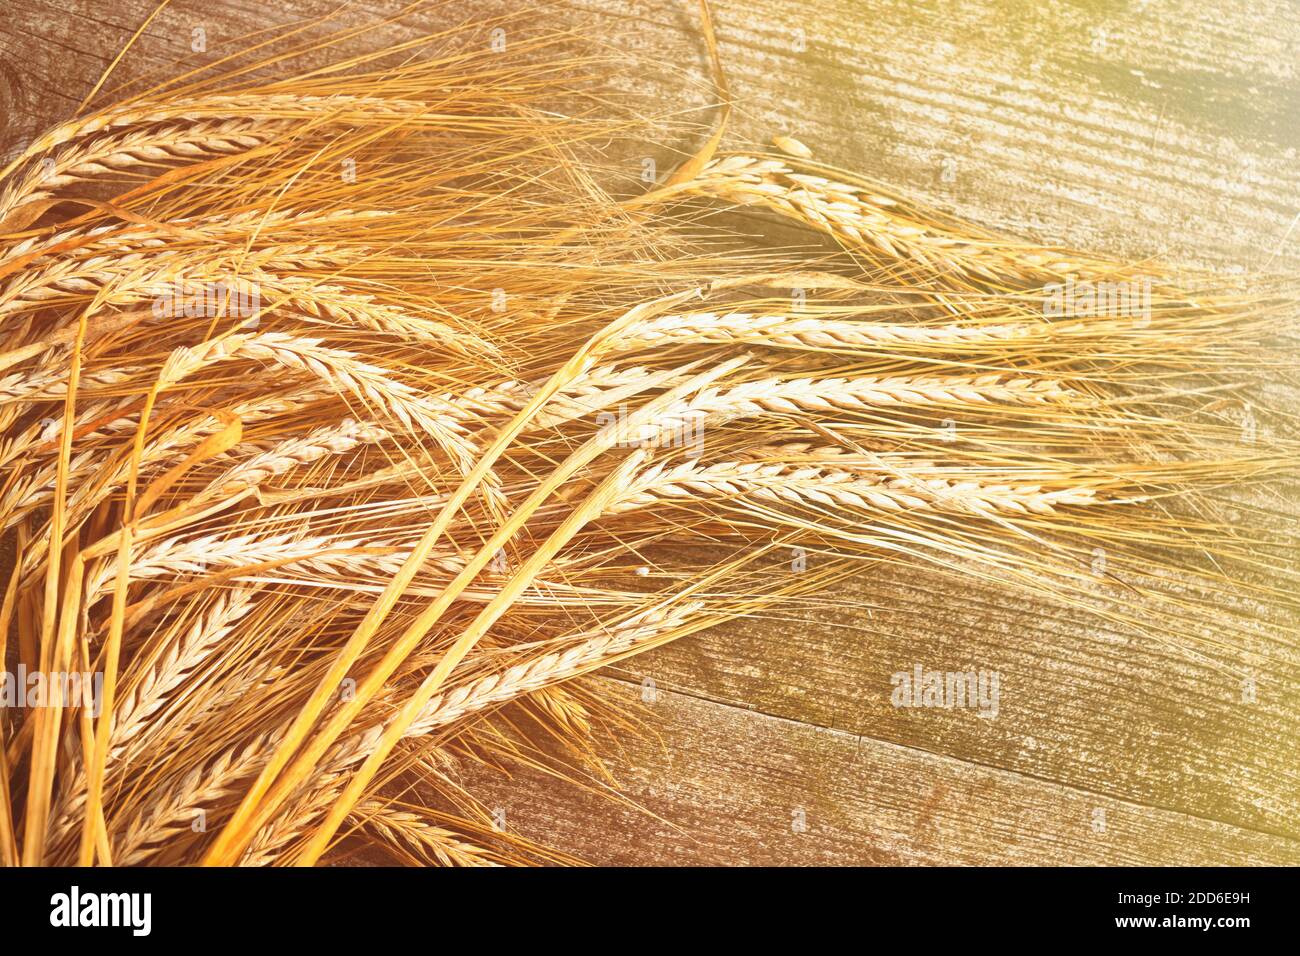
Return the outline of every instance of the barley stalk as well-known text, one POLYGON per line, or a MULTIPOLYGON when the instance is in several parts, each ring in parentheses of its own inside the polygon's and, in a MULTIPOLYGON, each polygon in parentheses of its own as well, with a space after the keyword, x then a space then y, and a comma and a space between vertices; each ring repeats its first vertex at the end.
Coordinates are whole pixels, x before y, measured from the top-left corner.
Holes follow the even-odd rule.
POLYGON ((209 486, 219 495, 230 494, 239 489, 259 486, 268 479, 327 456, 339 455, 363 445, 382 442, 389 437, 385 430, 373 424, 346 419, 338 425, 320 427, 304 438, 290 438, 234 466, 209 486))
POLYGON ((75 141, 46 160, 34 163, 22 177, 13 180, 0 191, 0 231, 19 222, 18 214, 23 208, 51 197, 66 186, 140 166, 200 160, 253 149, 288 127, 284 122, 255 118, 231 117, 144 129, 127 127, 118 133, 75 141))
POLYGON ((679 605, 650 609, 609 630, 600 632, 563 651, 556 651, 516 665, 500 673, 488 675, 464 686, 432 697, 406 732, 406 736, 422 736, 473 713, 503 703, 586 671, 686 625, 688 621, 699 614, 704 606, 699 602, 687 602, 679 605))
POLYGON ((897 200, 854 185, 797 172, 781 160, 734 156, 712 162, 689 186, 687 192, 744 205, 759 205, 814 227, 854 247, 879 252, 892 259, 916 260, 935 273, 949 272, 996 283, 1010 277, 1021 283, 1033 284, 1069 276, 1111 275, 1115 267, 1057 253, 1047 249, 1019 249, 1008 243, 970 239, 908 219, 899 213, 897 200))
POLYGON ((719 313, 705 312, 656 317, 631 328, 617 339, 617 347, 627 351, 683 344, 711 343, 732 345, 757 344, 806 349, 891 349, 948 347, 963 348, 983 346, 1001 349, 1013 341, 1045 337, 1050 331, 1041 323, 927 326, 912 324, 867 323, 784 314, 719 313))
MULTIPOLYGON (((234 629, 253 608, 253 595, 247 589, 220 593, 210 607, 166 644, 152 665, 116 703, 110 728, 109 761, 117 760, 124 751, 147 727, 150 720, 168 703, 167 696, 195 670, 234 629)), ((78 816, 85 809, 87 780, 83 766, 68 787, 52 825, 53 842, 57 843, 76 828, 78 816)))
MULTIPOLYGON (((389 575, 397 572, 410 550, 371 538, 350 538, 326 536, 301 536, 292 531, 278 534, 251 534, 229 537, 216 533, 193 538, 177 537, 138 547, 132 554, 130 572, 131 580, 146 580, 204 573, 215 568, 234 568, 272 563, 280 569, 317 574, 344 581, 364 570, 368 574, 389 575)), ((430 565, 453 575, 463 567, 463 562, 454 551, 442 550, 430 557, 430 565)), ((88 579, 88 593, 93 597, 107 592, 115 573, 114 568, 104 567, 99 574, 88 579)))
POLYGON ((1085 487, 1049 489, 1030 483, 1017 484, 948 479, 911 472, 915 465, 897 468, 897 473, 872 475, 814 465, 791 465, 753 461, 728 461, 706 464, 688 461, 671 467, 663 462, 650 467, 630 483, 625 495, 610 508, 611 513, 625 513, 651 507, 665 501, 690 502, 699 497, 735 499, 749 498, 805 507, 814 506, 872 512, 944 511, 961 514, 1018 516, 1055 514, 1060 507, 1093 505, 1102 501, 1094 489, 1085 487))
POLYGON ((376 830, 391 839, 405 843, 422 856, 433 859, 443 866, 482 867, 500 866, 490 851, 466 842, 458 833, 427 823, 419 814, 396 809, 377 800, 361 802, 350 816, 354 822, 376 830))
POLYGON ((254 773, 265 759, 266 752, 277 742, 277 733, 263 733, 256 736, 246 745, 225 751, 208 764, 195 767, 174 785, 167 789, 127 823, 114 849, 114 862, 121 866, 137 865, 157 851, 159 844, 178 833, 192 829, 201 811, 223 799, 237 795, 239 784, 254 773))
POLYGON ((341 94, 316 96, 287 94, 217 94, 154 102, 144 102, 73 119, 51 129, 31 143, 11 167, 70 142, 109 130, 181 121, 204 123, 229 120, 283 121, 321 119, 344 123, 378 123, 430 114, 427 105, 413 101, 341 94))

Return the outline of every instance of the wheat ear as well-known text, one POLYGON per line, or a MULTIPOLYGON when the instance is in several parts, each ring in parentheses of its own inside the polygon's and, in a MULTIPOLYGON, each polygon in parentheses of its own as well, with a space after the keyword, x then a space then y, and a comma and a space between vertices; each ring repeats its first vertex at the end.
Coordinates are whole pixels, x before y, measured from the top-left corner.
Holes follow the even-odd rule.
POLYGON ((736 156, 713 161, 684 191, 744 205, 759 205, 816 228, 853 247, 882 253, 893 260, 914 260, 934 273, 952 273, 999 284, 1010 277, 1026 285, 1069 276, 1101 276, 1114 274, 1115 266, 1041 248, 1019 249, 1010 243, 967 238, 900 215, 898 200, 854 185, 797 172, 781 160, 736 156))
POLYGON ((378 800, 362 801, 351 813, 350 820, 373 830, 390 840, 406 844, 423 858, 447 867, 497 867, 503 865, 496 861, 491 851, 467 842, 457 833, 430 824, 418 814, 394 808, 378 800))
POLYGON ((610 513, 624 513, 650 507, 666 501, 689 502, 697 498, 752 498, 791 505, 833 507, 872 512, 945 511, 963 514, 1017 516, 1054 514, 1060 507, 1094 505, 1104 500, 1090 487, 1047 489, 1040 485, 946 479, 916 474, 867 475, 813 465, 791 465, 753 461, 728 461, 706 464, 687 461, 672 467, 663 462, 650 467, 630 482, 625 494, 611 508, 610 513))
POLYGON ((50 198, 66 186, 140 166, 193 161, 245 151, 257 147, 289 126, 285 122, 260 118, 232 117, 140 129, 128 129, 119 133, 76 141, 46 159, 34 162, 25 174, 9 183, 0 194, 0 232, 23 227, 27 224, 19 214, 27 207, 50 198))

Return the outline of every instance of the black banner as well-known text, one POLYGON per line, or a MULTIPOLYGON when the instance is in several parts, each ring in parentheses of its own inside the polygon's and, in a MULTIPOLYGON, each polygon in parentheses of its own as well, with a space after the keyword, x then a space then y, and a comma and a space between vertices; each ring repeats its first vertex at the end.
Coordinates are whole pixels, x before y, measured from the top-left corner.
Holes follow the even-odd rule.
POLYGON ((435 947, 442 932, 487 933, 495 941, 539 942, 541 931, 587 934, 594 940, 630 933, 679 941, 761 939, 776 924, 814 937, 902 932, 956 946, 962 939, 1033 940, 1046 928, 1066 939, 1106 937, 1147 942, 1196 936, 1232 945, 1261 929, 1275 933, 1294 925, 1294 908, 1283 911, 1293 874, 1272 869, 884 869, 482 870, 475 872, 369 868, 332 868, 311 870, 5 870, 0 878, 5 925, 19 934, 112 938, 116 944, 198 942, 374 943, 387 934, 426 934, 435 947))

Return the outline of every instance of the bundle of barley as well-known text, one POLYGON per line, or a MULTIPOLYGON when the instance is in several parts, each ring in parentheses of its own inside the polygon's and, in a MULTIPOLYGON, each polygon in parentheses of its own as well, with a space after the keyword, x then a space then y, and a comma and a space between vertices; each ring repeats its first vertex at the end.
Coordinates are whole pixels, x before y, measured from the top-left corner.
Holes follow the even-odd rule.
POLYGON ((570 36, 542 36, 488 58, 452 32, 275 76, 295 56, 334 48, 281 35, 236 61, 116 101, 48 130, 0 177, 1 523, 15 545, 0 617, 6 667, 45 677, 50 705, 0 712, 0 856, 6 863, 312 864, 361 839, 414 863, 472 865, 562 860, 562 855, 494 829, 486 811, 447 769, 457 760, 527 761, 529 734, 559 738, 577 762, 595 763, 590 724, 610 716, 606 701, 572 678, 720 622, 798 601, 861 569, 926 566, 1089 607, 1144 640, 1185 629, 1230 644, 1249 623, 1215 602, 1248 594, 1292 607, 1293 534, 1224 519, 1225 501, 1250 512, 1249 486, 1294 471, 1295 445, 1241 425, 1247 386, 1282 363, 1274 346, 1291 300, 1285 283, 1260 279, 1244 292, 1201 276, 1032 245, 949 220, 868 181, 818 166, 791 140, 777 153, 718 154, 716 135, 663 184, 640 196, 616 196, 599 150, 637 130, 579 76, 601 73, 601 59, 572 53, 570 36), (808 230, 799 251, 757 246, 722 229, 713 214, 738 205, 808 230), (786 573, 793 548, 816 556, 804 574, 786 573), (82 699, 67 674, 86 674, 95 693, 82 699))

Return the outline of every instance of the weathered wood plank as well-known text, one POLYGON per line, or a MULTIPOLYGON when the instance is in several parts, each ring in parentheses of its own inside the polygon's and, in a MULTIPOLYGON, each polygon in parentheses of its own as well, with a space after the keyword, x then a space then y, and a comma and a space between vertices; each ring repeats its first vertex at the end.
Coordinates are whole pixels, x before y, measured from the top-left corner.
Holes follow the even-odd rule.
MULTIPOLYGON (((1300 861, 1300 843, 1187 815, 1155 809, 948 757, 730 707, 661 689, 651 708, 663 740, 622 736, 607 761, 625 796, 648 812, 615 803, 604 794, 554 782, 537 772, 523 771, 508 778, 472 764, 461 771, 461 780, 516 833, 553 844, 596 864, 863 865, 944 864, 1062 865, 1217 865, 1294 864, 1300 861)), ((605 689, 630 703, 641 699, 640 684, 620 683, 605 689)))
MULTIPOLYGON (((1060 0, 1027 6, 987 0, 962 4, 881 0, 862 5, 831 0, 793 5, 780 0, 715 3, 719 37, 734 94, 740 103, 734 134, 764 142, 775 132, 791 132, 812 147, 819 158, 925 194, 969 218, 1050 241, 1137 256, 1163 254, 1173 261, 1259 268, 1280 245, 1280 261, 1298 261, 1300 236, 1286 231, 1300 209, 1300 82, 1300 10, 1288 3, 1205 5, 1179 0, 1081 5, 1060 0)), ((623 0, 584 0, 581 7, 636 21, 641 47, 655 50, 655 61, 704 76, 707 69, 692 20, 677 5, 623 0)), ((665 70, 633 80, 658 98, 685 96, 682 79, 665 70)))
POLYGON ((1056 781, 1122 799, 1207 816, 1267 831, 1300 836, 1300 724, 1295 713, 1300 670, 1294 651, 1274 648, 1270 667, 1247 664, 1240 655, 1209 651, 1187 634, 1167 646, 1100 627, 1083 612, 955 584, 951 578, 883 568, 831 594, 843 606, 798 612, 792 621, 768 616, 699 635, 627 662, 620 673, 700 696, 743 703, 763 711, 1056 781), (892 675, 918 666, 934 671, 996 670, 1000 683, 997 719, 980 719, 973 709, 897 708, 891 703, 892 675), (1254 686, 1243 686, 1242 673, 1254 674, 1254 686))

